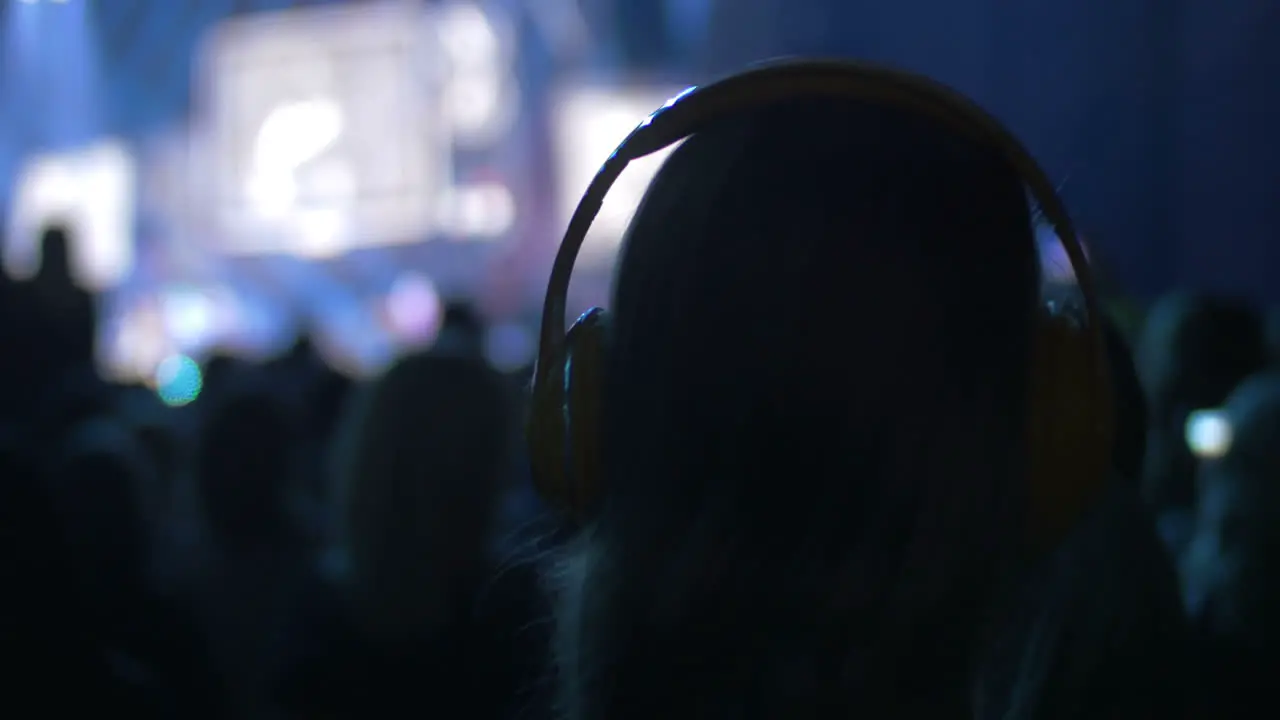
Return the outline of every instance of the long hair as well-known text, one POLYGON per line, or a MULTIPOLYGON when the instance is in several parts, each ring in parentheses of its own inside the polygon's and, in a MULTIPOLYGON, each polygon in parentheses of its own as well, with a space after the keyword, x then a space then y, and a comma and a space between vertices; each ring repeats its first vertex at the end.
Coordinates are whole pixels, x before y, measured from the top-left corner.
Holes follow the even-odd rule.
POLYGON ((376 640, 422 638, 454 619, 461 597, 478 589, 470 584, 484 567, 484 555, 502 474, 509 469, 509 396, 502 377, 480 359, 423 354, 402 359, 359 398, 347 421, 336 460, 341 544, 346 557, 348 585, 357 624, 376 640))
POLYGON ((1193 655, 1193 640, 1183 607, 1175 564, 1159 538, 1153 517, 1130 478, 1117 479, 1110 493, 1053 553, 1043 560, 1004 613, 1001 631, 989 643, 977 694, 979 720, 1072 720, 1103 717, 1182 717, 1201 701, 1193 655))
POLYGON ((1116 322, 1107 316, 1103 321, 1116 413, 1116 434, 1112 458, 1116 471, 1131 484, 1137 485, 1141 483, 1146 450, 1149 416, 1146 400, 1138 374, 1132 350, 1116 322))
POLYGON ((968 696, 968 671, 990 598, 1014 561, 1025 504, 1029 362, 1041 279, 1024 184, 1003 160, 917 116, 851 101, 814 100, 780 103, 710 127, 676 148, 654 181, 628 233, 617 272, 604 392, 604 497, 596 520, 585 529, 554 574, 559 602, 556 645, 562 714, 576 720, 654 717, 815 717, 849 711, 962 712, 968 696))
POLYGON ((999 630, 991 634, 975 696, 980 720, 1070 720, 1078 718, 1176 716, 1201 701, 1193 669, 1190 628, 1186 620, 1174 560, 1161 541, 1154 517, 1141 499, 1139 486, 1147 431, 1145 399, 1127 342, 1114 322, 1103 317, 1117 414, 1112 458, 1115 470, 1109 494, 1051 555, 1041 560, 999 616, 999 630))

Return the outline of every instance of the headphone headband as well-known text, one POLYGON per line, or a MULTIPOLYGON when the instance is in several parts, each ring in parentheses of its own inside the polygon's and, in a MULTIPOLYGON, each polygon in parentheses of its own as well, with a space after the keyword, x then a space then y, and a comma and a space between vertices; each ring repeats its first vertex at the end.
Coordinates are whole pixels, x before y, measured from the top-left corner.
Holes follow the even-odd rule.
POLYGON ((1084 299, 1088 328, 1099 375, 1105 380, 1108 368, 1093 275, 1069 215, 1052 182, 1024 146, 1000 122, 968 98, 941 83, 913 73, 866 64, 841 61, 790 61, 764 65, 701 87, 691 87, 667 102, 641 123, 625 138, 596 174, 572 216, 554 261, 543 306, 535 383, 561 382, 543 375, 558 367, 555 361, 563 352, 568 285, 577 256, 610 188, 630 162, 662 150, 727 117, 789 99, 830 97, 855 99, 916 112, 999 152, 1020 176, 1047 223, 1053 227, 1066 252, 1084 299))

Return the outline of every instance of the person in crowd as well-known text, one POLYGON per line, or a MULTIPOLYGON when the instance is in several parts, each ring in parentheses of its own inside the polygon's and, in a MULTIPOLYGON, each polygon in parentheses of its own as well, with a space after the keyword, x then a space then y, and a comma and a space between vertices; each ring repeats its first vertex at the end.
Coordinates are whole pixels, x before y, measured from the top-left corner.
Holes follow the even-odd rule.
POLYGON ((140 493, 149 469, 126 431, 110 420, 98 419, 76 427, 62 447, 54 455, 52 476, 64 531, 72 548, 82 597, 88 600, 92 612, 101 612, 101 620, 110 622, 129 614, 146 585, 150 546, 147 523, 142 511, 140 493))
POLYGON ((1261 320, 1255 307, 1236 300, 1177 293, 1160 299, 1151 309, 1137 345, 1137 362, 1150 413, 1144 483, 1145 496, 1159 514, 1162 532, 1175 555, 1181 555, 1188 541, 1194 513, 1196 460, 1186 442, 1186 424, 1192 412, 1219 406, 1239 382, 1266 365, 1266 352, 1261 320))
POLYGON ((22 348, 21 352, 5 352, 1 365, 5 386, 0 408, 6 417, 25 427, 33 416, 48 415, 48 402, 58 400, 56 392, 64 377, 80 377, 92 372, 96 320, 93 298, 76 284, 72 274, 69 255, 71 242, 69 231, 60 225, 52 225, 43 232, 40 240, 41 261, 36 275, 30 279, 5 282, 0 290, 0 298, 5 308, 3 334, 5 348, 22 348))
POLYGON ((472 303, 456 300, 446 304, 441 322, 441 327, 434 346, 437 352, 450 353, 472 357, 483 357, 485 348, 486 323, 472 303))
POLYGON ((46 339, 54 343, 59 355, 74 367, 90 367, 94 360, 94 347, 96 328, 96 312, 92 295, 80 287, 74 275, 71 255, 74 242, 72 231, 64 225, 54 224, 43 229, 40 240, 41 260, 37 273, 30 283, 30 288, 43 312, 46 339))
POLYGON ((537 599, 531 567, 522 564, 496 569, 489 542, 499 490, 510 465, 510 396, 502 376, 478 358, 432 352, 405 357, 357 398, 340 436, 336 458, 339 546, 329 567, 335 595, 331 608, 312 608, 294 637, 301 656, 281 682, 283 705, 296 717, 365 717, 389 714, 431 713, 433 707, 454 706, 469 718, 507 717, 532 703, 528 694, 545 654, 531 624, 539 618, 531 608, 537 599))
POLYGON ((265 379, 254 377, 245 379, 207 410, 209 414, 201 433, 195 461, 197 480, 209 535, 214 544, 225 549, 247 549, 279 546, 286 543, 289 532, 284 506, 293 476, 297 436, 296 420, 265 379))
POLYGON ((558 711, 571 720, 718 717, 973 717, 977 656, 984 645, 995 601, 1027 562, 1028 428, 1033 337, 1042 311, 1037 247, 1023 182, 1002 157, 917 115, 846 100, 816 99, 775 104, 707 127, 675 149, 654 180, 628 231, 617 271, 601 390, 602 492, 596 511, 553 571, 558 711))
POLYGON ((174 431, 161 418, 133 416, 125 419, 129 432, 133 435, 154 472, 148 474, 147 481, 142 490, 144 507, 153 540, 152 575, 159 588, 178 588, 184 584, 183 578, 193 550, 198 541, 198 528, 194 527, 189 476, 186 472, 186 449, 174 431))
POLYGON ((22 436, 7 431, 0 435, 0 588, 0 653, 4 660, 4 702, 11 708, 35 708, 51 716, 71 716, 90 705, 99 711, 144 718, 155 716, 145 697, 116 673, 102 649, 100 630, 82 609, 71 549, 61 529, 61 522, 40 463, 25 452, 22 436))
POLYGON ((101 650, 118 678, 139 691, 154 709, 167 717, 217 717, 218 695, 207 651, 186 598, 166 597, 152 581, 150 524, 144 514, 142 492, 151 471, 144 454, 128 431, 114 420, 102 418, 83 423, 72 432, 65 446, 56 455, 53 478, 63 530, 71 546, 79 609, 95 627, 101 650))
POLYGON ((1204 643, 1204 668, 1211 680, 1223 716, 1264 717, 1275 711, 1274 681, 1280 671, 1280 527, 1275 520, 1280 513, 1280 391, 1280 375, 1273 372, 1248 378, 1231 394, 1221 412, 1231 428, 1230 443, 1218 457, 1206 459, 1198 470, 1200 500, 1194 533, 1184 569, 1189 609, 1204 643))
POLYGON ((328 450, 337 439, 344 414, 357 387, 355 380, 332 368, 325 366, 319 369, 309 383, 303 388, 300 411, 306 420, 304 444, 307 448, 305 462, 306 467, 300 501, 299 513, 318 549, 331 542, 335 521, 335 504, 330 496, 333 485, 328 461, 331 454, 328 450))
POLYGON ((334 437, 353 384, 351 378, 327 365, 314 341, 315 331, 309 331, 300 335, 288 351, 268 363, 263 372, 273 378, 277 396, 291 406, 290 412, 298 417, 298 440, 300 444, 297 492, 290 493, 291 514, 310 540, 317 546, 323 545, 331 529, 330 504, 327 497, 330 474, 326 465, 329 454, 326 450, 334 437))
POLYGON ((306 550, 292 516, 290 494, 297 489, 298 421, 289 404, 265 375, 245 374, 211 399, 196 447, 193 472, 206 535, 202 558, 192 563, 199 615, 208 635, 212 656, 226 683, 230 713, 241 718, 271 717, 270 686, 283 652, 283 622, 307 581, 306 550))

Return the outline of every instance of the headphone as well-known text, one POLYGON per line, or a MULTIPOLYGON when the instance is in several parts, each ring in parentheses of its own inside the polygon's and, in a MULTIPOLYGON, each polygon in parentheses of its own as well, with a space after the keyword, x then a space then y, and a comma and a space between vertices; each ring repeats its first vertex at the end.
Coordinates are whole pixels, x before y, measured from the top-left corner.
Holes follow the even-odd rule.
POLYGON ((1069 215, 1048 177, 1018 140, 995 119, 959 92, 920 75, 865 64, 835 61, 792 61, 765 65, 702 87, 689 88, 669 101, 631 131, 598 171, 572 216, 553 264, 544 302, 527 431, 535 487, 549 503, 581 523, 589 518, 601 490, 600 396, 605 348, 606 313, 598 307, 586 311, 565 334, 565 315, 569 282, 575 260, 607 193, 628 163, 670 146, 726 118, 783 101, 806 98, 849 98, 918 113, 956 134, 991 148, 1016 170, 1045 220, 1052 226, 1065 249, 1083 297, 1084 317, 1062 312, 1051 303, 1045 306, 1035 337, 1030 390, 1033 405, 1029 417, 1030 492, 1027 501, 1027 542, 1036 547, 1049 547, 1069 531, 1104 491, 1109 476, 1113 422, 1108 360, 1093 275, 1069 215))

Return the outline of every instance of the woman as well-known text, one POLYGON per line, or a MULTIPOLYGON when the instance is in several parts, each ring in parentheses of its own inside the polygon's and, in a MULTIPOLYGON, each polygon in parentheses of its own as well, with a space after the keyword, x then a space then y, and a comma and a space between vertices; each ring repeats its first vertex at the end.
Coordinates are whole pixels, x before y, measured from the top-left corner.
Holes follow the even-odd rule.
POLYGON ((617 272, 603 385, 603 496, 598 513, 564 557, 558 572, 557 654, 561 713, 576 720, 647 718, 973 717, 973 669, 995 597, 1026 559, 1027 431, 1032 353, 1041 289, 1032 217, 1021 178, 998 154, 917 115, 849 100, 813 99, 774 104, 715 124, 687 140, 666 160, 630 227, 617 272))

